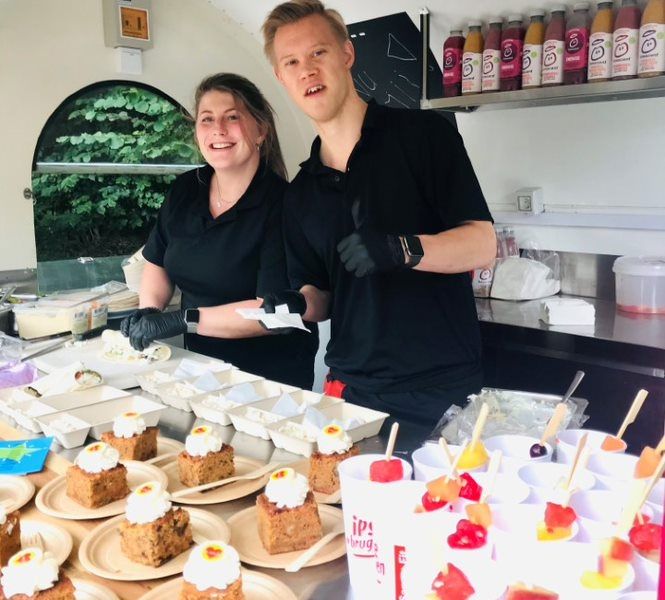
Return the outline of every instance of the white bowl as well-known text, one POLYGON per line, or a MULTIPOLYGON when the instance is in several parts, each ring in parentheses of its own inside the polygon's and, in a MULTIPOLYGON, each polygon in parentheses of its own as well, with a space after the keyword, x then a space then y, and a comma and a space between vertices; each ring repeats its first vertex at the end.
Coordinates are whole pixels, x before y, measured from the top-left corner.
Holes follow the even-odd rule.
POLYGON ((593 455, 589 459, 587 467, 589 471, 593 473, 597 481, 597 488, 602 489, 615 490, 619 492, 625 492, 627 482, 633 479, 635 467, 638 457, 630 454, 601 452, 593 455))
MULTIPOLYGON (((531 487, 531 493, 529 498, 529 502, 545 502, 551 500, 551 496, 560 482, 568 475, 570 466, 554 463, 536 463, 538 464, 525 465, 518 470, 518 477, 524 482, 531 487)), ((585 470, 580 472, 577 477, 577 486, 583 490, 589 490, 593 488, 596 482, 594 475, 585 470)))
POLYGON ((495 450, 500 450, 503 455, 502 462, 512 463, 521 466, 524 464, 529 464, 543 462, 551 462, 553 457, 553 447, 549 444, 544 444, 547 450, 547 454, 541 457, 533 458, 530 455, 530 450, 533 445, 539 443, 539 439, 532 437, 519 435, 507 434, 490 437, 484 441, 485 447, 490 454, 495 450))
POLYGON ((586 447, 594 454, 600 452, 607 454, 614 454, 624 452, 609 452, 601 450, 602 443, 609 434, 602 431, 586 429, 569 429, 560 431, 557 435, 556 454, 557 462, 566 463, 571 463, 574 459, 577 444, 583 435, 588 434, 586 447))
MULTIPOLYGON (((628 497, 625 487, 623 493, 619 493, 609 490, 599 490, 595 489, 586 491, 580 491, 572 495, 570 501, 570 505, 576 512, 578 516, 598 522, 604 522, 614 525, 618 524, 624 505, 628 497)), ((641 511, 649 520, 653 521, 655 516, 653 508, 646 503, 641 511)))
MULTIPOLYGON (((655 600, 655 591, 650 591, 630 592, 626 594, 619 596, 617 600, 655 600)), ((636 587, 638 583, 634 583, 634 587, 636 587)))
MULTIPOLYGON (((648 559, 636 552, 632 562, 635 572, 635 579, 634 590, 650 591, 652 595, 658 586, 660 566, 657 562, 648 559)), ((653 594, 651 597, 654 598, 653 594)))

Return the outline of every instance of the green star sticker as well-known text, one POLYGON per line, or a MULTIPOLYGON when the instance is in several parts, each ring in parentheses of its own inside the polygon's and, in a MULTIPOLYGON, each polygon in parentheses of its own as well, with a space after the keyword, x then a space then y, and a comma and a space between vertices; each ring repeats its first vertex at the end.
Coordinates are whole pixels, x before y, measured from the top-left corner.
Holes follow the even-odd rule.
POLYGON ((29 448, 26 443, 21 444, 21 445, 10 448, 0 448, 0 460, 11 460, 18 463, 22 461, 23 458, 32 454, 39 451, 39 449, 33 448, 29 448))

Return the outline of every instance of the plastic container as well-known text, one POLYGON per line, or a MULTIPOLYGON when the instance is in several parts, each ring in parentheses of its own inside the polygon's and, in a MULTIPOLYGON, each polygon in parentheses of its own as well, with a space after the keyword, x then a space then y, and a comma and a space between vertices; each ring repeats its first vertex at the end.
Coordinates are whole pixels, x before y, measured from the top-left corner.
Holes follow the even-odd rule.
POLYGON ((574 5, 573 14, 567 21, 564 60, 564 84, 568 85, 586 83, 587 79, 588 52, 590 31, 589 2, 581 2, 574 5))
POLYGON ((530 24, 526 32, 522 60, 522 88, 531 88, 540 87, 542 82, 542 63, 543 47, 545 35, 545 25, 544 23, 545 11, 541 9, 537 9, 530 12, 530 24))
POLYGON ((444 43, 444 61, 443 84, 445 97, 453 97, 461 95, 462 87, 462 59, 465 41, 461 30, 451 30, 450 35, 444 43))
POLYGON ((482 82, 482 92, 488 92, 499 91, 500 85, 501 39, 502 35, 503 19, 500 17, 491 17, 489 20, 489 25, 483 53, 482 82))
POLYGON ((650 0, 643 12, 640 31, 638 77, 651 77, 665 74, 665 0, 650 0))
POLYGON ((596 82, 607 81, 612 77, 612 47, 614 27, 614 21, 613 2, 602 0, 597 5, 597 12, 592 23, 589 45, 588 81, 594 81, 596 82))
POLYGON ((480 93, 482 88, 482 61, 484 46, 484 41, 481 29, 482 23, 479 21, 470 21, 468 25, 469 31, 465 43, 462 64, 462 95, 480 93))
POLYGON ((616 284, 616 302, 619 309, 626 312, 645 314, 665 314, 665 256, 624 256, 617 259, 614 263, 613 268, 616 284))
POLYGON ((522 75, 522 57, 525 33, 521 15, 517 14, 511 14, 508 19, 508 26, 503 30, 501 48, 500 87, 501 91, 513 91, 521 89, 522 75))
POLYGON ((542 82, 543 86, 561 85, 563 82, 563 71, 565 47, 565 30, 566 26, 565 21, 566 7, 563 5, 557 5, 552 7, 550 21, 546 29, 545 38, 543 49, 542 82))
POLYGON ((638 44, 641 16, 641 11, 636 0, 622 0, 622 5, 617 14, 613 36, 613 49, 612 78, 616 80, 633 78, 637 76, 639 52, 638 44))

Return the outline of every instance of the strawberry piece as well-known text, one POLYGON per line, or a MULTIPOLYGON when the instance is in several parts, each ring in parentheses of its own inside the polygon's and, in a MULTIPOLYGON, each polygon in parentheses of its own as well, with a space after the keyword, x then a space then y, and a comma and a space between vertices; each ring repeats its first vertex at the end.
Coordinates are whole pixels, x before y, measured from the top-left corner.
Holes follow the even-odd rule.
POLYGON ((474 478, 468 473, 461 473, 460 478, 461 488, 460 493, 460 497, 477 502, 479 501, 482 493, 482 488, 474 478))
POLYGON ((422 497, 421 502, 423 507, 426 512, 430 512, 438 510, 447 505, 447 501, 443 500, 439 500, 432 497, 429 493, 430 492, 426 492, 422 497))
POLYGON ((629 540, 637 550, 645 554, 656 552, 660 549, 663 532, 662 526, 654 523, 646 523, 642 525, 637 525, 632 528, 629 533, 629 540))
POLYGON ((487 531, 484 527, 477 525, 466 519, 462 519, 457 523, 456 532, 448 536, 447 542, 451 548, 460 549, 476 549, 484 546, 487 541, 487 531))
POLYGON ((544 520, 547 527, 551 529, 562 528, 569 528, 576 521, 577 516, 574 510, 570 507, 565 507, 555 503, 547 502, 546 507, 544 520))
POLYGON ((384 483, 396 481, 403 479, 403 467, 401 459, 395 459, 387 460, 386 459, 374 461, 370 466, 370 481, 384 483))
POLYGON ((458 478, 450 478, 443 476, 431 481, 426 484, 427 490, 430 496, 435 499, 444 500, 448 502, 453 502, 460 497, 460 492, 462 487, 461 482, 458 478))
POLYGON ((463 572, 453 565, 449 563, 447 566, 447 573, 440 572, 434 580, 432 584, 432 589, 436 594, 437 600, 466 600, 474 594, 475 590, 463 572))
POLYGON ((465 511, 470 521, 475 524, 483 527, 486 529, 492 525, 492 513, 489 505, 485 503, 480 503, 476 504, 470 504, 465 507, 465 511))

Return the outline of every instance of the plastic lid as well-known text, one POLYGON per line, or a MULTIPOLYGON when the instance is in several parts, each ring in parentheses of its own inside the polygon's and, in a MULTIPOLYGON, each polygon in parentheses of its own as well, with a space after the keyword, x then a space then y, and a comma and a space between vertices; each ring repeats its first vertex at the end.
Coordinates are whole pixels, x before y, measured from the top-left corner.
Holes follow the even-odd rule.
POLYGON ((545 10, 543 9, 534 9, 529 12, 529 16, 532 17, 537 16, 544 17, 545 15, 545 10))
POLYGON ((566 7, 563 5, 558 4, 553 6, 552 6, 550 10, 551 13, 558 12, 566 12, 566 7))
POLYGON ((503 17, 495 16, 493 16, 488 19, 488 23, 491 24, 503 24, 503 17))
POLYGON ((469 28, 474 27, 482 27, 482 22, 479 20, 472 20, 468 22, 468 26, 469 28))
POLYGON ((462 29, 451 29, 450 34, 451 38, 453 36, 462 36, 462 32, 463 33, 462 29))
POLYGON ((581 2, 574 4, 573 9, 574 11, 583 10, 589 10, 590 6, 588 2, 581 2))
POLYGON ((616 259, 613 266, 613 271, 620 274, 653 277, 665 277, 665 256, 623 256, 616 259))
POLYGON ((522 21, 523 19, 522 15, 520 14, 510 14, 508 18, 508 21, 511 22, 522 21))

